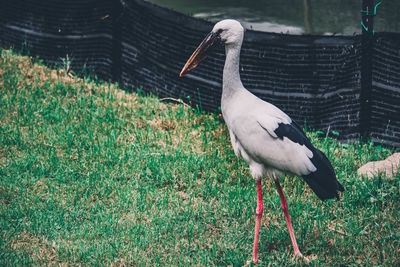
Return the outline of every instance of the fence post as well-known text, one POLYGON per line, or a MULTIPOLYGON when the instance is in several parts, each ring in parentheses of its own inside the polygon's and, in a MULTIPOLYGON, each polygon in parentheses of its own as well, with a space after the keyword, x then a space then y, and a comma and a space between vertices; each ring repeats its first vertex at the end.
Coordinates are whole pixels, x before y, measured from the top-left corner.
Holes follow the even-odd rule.
POLYGON ((362 44, 361 53, 361 81, 360 104, 360 138, 368 138, 370 134, 371 116, 371 102, 372 80, 372 55, 373 49, 374 35, 373 24, 374 0, 362 0, 362 10, 361 14, 362 20, 362 27, 361 46, 362 44))
POLYGON ((122 61, 122 10, 123 8, 119 0, 113 0, 112 3, 112 55, 111 53, 112 61, 112 81, 120 83, 121 79, 122 61))

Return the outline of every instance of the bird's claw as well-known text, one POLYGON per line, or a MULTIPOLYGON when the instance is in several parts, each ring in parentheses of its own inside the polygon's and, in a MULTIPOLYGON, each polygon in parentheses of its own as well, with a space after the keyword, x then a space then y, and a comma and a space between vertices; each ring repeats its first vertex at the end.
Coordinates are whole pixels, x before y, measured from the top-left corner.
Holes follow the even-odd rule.
POLYGON ((257 264, 262 262, 258 259, 253 259, 255 258, 248 260, 244 266, 251 266, 253 264, 257 264))
POLYGON ((298 252, 296 252, 292 260, 295 261, 297 259, 301 259, 307 263, 311 262, 310 261, 306 256, 305 258, 299 250, 298 252))
POLYGON ((303 256, 301 252, 299 251, 295 253, 294 257, 297 258, 303 258, 303 256))

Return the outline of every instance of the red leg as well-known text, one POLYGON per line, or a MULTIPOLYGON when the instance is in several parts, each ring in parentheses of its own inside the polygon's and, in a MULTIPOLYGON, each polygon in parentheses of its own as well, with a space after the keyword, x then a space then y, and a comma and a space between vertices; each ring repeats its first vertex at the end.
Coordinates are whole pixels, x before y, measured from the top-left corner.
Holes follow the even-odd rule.
POLYGON ((256 219, 255 232, 253 250, 253 259, 254 263, 255 263, 259 262, 257 253, 258 249, 259 233, 262 215, 263 210, 263 206, 262 191, 261 180, 258 180, 257 183, 257 197, 258 195, 257 204, 256 215, 257 215, 256 219))
POLYGON ((285 197, 283 193, 278 179, 274 179, 280 197, 281 203, 281 207, 284 213, 291 240, 292 242, 295 256, 302 257, 303 257, 298 247, 295 237, 293 229, 291 223, 290 215, 289 214, 288 205, 285 197))

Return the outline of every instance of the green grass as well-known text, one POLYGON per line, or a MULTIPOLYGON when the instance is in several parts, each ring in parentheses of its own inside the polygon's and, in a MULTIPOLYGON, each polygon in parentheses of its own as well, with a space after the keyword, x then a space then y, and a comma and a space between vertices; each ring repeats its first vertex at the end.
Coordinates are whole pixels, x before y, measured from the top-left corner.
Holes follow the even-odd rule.
MULTIPOLYGON (((84 265, 242 265, 251 258, 256 204, 256 186, 245 163, 234 156, 226 128, 220 115, 206 113, 182 104, 165 103, 155 97, 124 93, 115 85, 71 77, 63 69, 51 70, 32 58, 20 56, 6 50, 1 50, 0 73, 0 265, 46 265, 61 264, 84 265)), ((371 144, 342 144, 331 138, 318 137, 316 132, 307 132, 313 143, 327 154, 346 190, 339 201, 320 201, 300 178, 288 177, 282 181, 300 250, 311 259, 310 264, 319 266, 336 265, 400 265, 400 175, 390 179, 380 176, 369 179, 356 177, 356 169, 368 161, 383 159, 391 154, 390 150, 371 144)), ((306 264, 301 261, 292 261, 293 251, 276 189, 268 179, 263 185, 265 203, 260 236, 259 257, 264 265, 286 265, 306 264)))

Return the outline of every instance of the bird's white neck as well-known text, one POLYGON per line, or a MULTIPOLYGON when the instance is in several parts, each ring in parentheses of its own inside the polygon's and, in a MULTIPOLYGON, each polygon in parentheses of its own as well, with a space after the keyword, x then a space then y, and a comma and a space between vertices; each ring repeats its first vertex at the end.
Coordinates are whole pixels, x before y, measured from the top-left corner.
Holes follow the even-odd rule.
POLYGON ((241 44, 228 44, 225 46, 226 58, 223 73, 223 89, 222 96, 223 100, 230 97, 232 95, 238 90, 242 89, 243 87, 241 80, 240 81, 239 67, 241 44))

